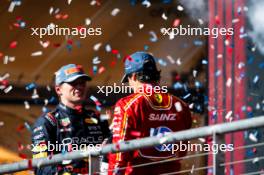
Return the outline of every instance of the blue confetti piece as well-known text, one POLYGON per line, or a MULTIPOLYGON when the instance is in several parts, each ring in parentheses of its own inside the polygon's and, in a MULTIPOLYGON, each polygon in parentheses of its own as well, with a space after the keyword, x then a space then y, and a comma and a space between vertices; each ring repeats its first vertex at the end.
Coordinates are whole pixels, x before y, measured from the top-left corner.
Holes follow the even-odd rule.
POLYGON ((101 111, 101 107, 100 106, 96 106, 96 110, 99 111, 101 111))
POLYGON ((42 107, 42 111, 43 113, 47 113, 51 111, 46 107, 44 107, 46 106, 42 107))
POLYGON ((217 70, 215 73, 216 78, 217 77, 221 75, 221 70, 217 70))
POLYGON ((26 85, 26 90, 31 90, 36 88, 38 86, 34 83, 31 83, 26 85))
POLYGON ((178 89, 182 89, 183 87, 183 86, 180 82, 176 82, 173 86, 173 88, 177 90, 178 89))
POLYGON ((149 46, 145 45, 144 48, 144 49, 146 52, 149 48, 149 46))
POLYGON ((203 41, 200 40, 196 40, 192 43, 196 46, 202 46, 203 45, 203 41))
POLYGON ((96 74, 98 69, 98 67, 97 66, 93 66, 93 73, 96 74))
POLYGON ((208 63, 208 61, 204 59, 203 61, 202 59, 202 64, 207 65, 208 63))
POLYGON ((186 99, 192 95, 189 93, 182 98, 185 99, 186 99))
POLYGON ((263 62, 261 63, 260 63, 258 67, 261 69, 263 69, 264 67, 264 62, 263 62))
POLYGON ((201 88, 202 86, 202 85, 199 81, 195 81, 195 87, 197 88, 201 88))
POLYGON ((32 132, 31 126, 26 122, 25 121, 24 125, 26 129, 30 132, 32 132))
POLYGON ((232 167, 230 167, 230 175, 234 175, 234 171, 232 167))
POLYGON ((48 100, 48 104, 52 104, 56 102, 56 98, 53 96, 48 100))
POLYGON ((159 58, 158 63, 163 66, 167 66, 167 62, 162 59, 160 59, 159 58))
POLYGON ((73 51, 72 50, 72 45, 68 44, 67 43, 66 47, 69 52, 73 51))

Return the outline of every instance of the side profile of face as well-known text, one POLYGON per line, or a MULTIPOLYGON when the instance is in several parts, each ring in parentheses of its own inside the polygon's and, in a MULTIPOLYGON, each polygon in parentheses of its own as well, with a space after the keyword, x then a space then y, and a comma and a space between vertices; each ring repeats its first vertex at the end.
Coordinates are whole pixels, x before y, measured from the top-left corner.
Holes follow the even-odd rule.
POLYGON ((136 79, 136 75, 133 73, 131 77, 128 77, 128 84, 131 88, 132 86, 133 91, 136 92, 138 91, 139 87, 141 87, 142 83, 141 83, 136 79))
POLYGON ((86 94, 86 80, 82 78, 79 78, 75 80, 75 81, 67 83, 62 83, 62 84, 55 87, 56 92, 60 98, 61 102, 67 106, 72 108, 76 105, 78 105, 82 103, 85 98, 86 94))

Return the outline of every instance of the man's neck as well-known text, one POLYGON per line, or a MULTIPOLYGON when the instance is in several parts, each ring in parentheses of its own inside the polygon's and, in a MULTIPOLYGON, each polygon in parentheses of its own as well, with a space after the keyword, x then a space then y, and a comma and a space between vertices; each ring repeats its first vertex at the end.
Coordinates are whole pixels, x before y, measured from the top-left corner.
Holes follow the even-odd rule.
POLYGON ((79 106, 82 104, 75 104, 68 101, 65 101, 61 100, 61 103, 67 107, 73 109, 77 109, 75 108, 79 106))

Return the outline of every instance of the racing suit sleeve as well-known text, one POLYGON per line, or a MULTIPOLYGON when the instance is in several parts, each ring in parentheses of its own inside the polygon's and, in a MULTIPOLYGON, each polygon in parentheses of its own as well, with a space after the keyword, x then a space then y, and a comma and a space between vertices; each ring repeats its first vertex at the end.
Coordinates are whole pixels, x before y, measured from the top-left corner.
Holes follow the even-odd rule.
MULTIPOLYGON (((112 134, 113 132, 112 139, 112 143, 115 144, 121 141, 124 141, 133 139, 135 138, 131 137, 131 132, 135 126, 135 121, 133 121, 132 114, 127 111, 124 110, 125 103, 122 103, 122 101, 120 101, 116 104, 114 112, 113 125, 112 134)), ((129 164, 129 160, 133 160, 132 159, 133 152, 120 152, 118 153, 113 154, 115 153, 109 155, 109 175, 113 175, 111 174, 118 175, 125 174, 127 167, 129 164)))
MULTIPOLYGON (((47 115, 49 114, 42 116, 37 120, 32 129, 32 148, 33 158, 44 158, 52 154, 51 150, 48 149, 50 143, 55 143, 54 137, 56 136, 56 123, 52 115, 47 115)), ((52 175, 56 173, 56 169, 57 170, 55 165, 51 165, 53 166, 48 166, 35 169, 35 174, 37 175, 52 174, 52 175)))

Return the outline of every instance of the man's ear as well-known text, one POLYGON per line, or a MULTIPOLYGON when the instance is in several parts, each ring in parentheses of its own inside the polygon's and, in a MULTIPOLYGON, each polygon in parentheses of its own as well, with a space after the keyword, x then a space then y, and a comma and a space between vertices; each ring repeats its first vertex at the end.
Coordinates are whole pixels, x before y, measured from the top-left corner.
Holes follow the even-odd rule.
POLYGON ((58 96, 61 96, 62 94, 60 86, 55 86, 55 90, 58 96))

